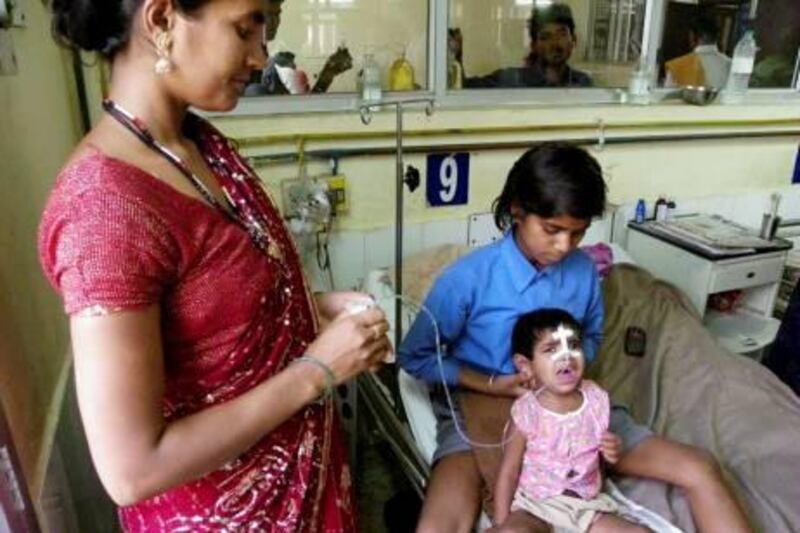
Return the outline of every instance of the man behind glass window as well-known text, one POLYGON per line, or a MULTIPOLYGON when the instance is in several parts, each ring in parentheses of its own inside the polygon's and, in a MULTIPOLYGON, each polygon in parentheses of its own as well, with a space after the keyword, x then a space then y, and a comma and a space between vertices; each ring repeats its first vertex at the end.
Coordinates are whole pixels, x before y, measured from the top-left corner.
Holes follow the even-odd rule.
POLYGON ((665 67, 666 73, 665 86, 707 86, 717 88, 721 88, 725 85, 731 65, 731 60, 717 49, 719 29, 715 19, 708 15, 700 14, 690 24, 688 35, 689 44, 694 51, 666 62, 665 67))
POLYGON ((761 3, 754 27, 758 46, 757 60, 750 81, 750 87, 800 88, 800 82, 797 78, 797 71, 800 67, 800 11, 796 0, 773 0, 761 3))
POLYGON ((545 7, 534 7, 528 26, 531 51, 525 61, 525 66, 500 69, 487 76, 466 79, 464 85, 469 88, 481 88, 494 87, 501 88, 546 87, 588 87, 592 85, 591 76, 567 65, 576 44, 575 23, 569 6, 562 4, 552 4, 545 7))

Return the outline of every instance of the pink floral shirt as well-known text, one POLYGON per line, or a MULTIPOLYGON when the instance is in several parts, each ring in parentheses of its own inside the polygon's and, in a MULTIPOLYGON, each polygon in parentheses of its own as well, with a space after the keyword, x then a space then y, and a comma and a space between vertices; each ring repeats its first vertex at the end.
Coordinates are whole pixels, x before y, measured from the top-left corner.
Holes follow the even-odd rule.
POLYGON ((599 446, 602 435, 608 429, 610 408, 608 394, 593 381, 584 380, 580 387, 584 400, 580 408, 570 413, 561 414, 548 410, 539 403, 536 392, 530 392, 517 399, 511 408, 511 415, 515 424, 527 439, 519 481, 518 489, 524 491, 531 499, 545 499, 571 491, 586 500, 596 497, 601 488, 600 459, 599 446))

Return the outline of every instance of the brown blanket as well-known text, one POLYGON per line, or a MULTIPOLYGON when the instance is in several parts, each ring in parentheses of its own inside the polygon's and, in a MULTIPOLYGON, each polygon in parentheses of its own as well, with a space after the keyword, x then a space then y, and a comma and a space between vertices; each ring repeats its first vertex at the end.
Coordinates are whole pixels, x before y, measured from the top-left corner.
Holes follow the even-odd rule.
MULTIPOLYGON (((660 435, 708 450, 718 459, 757 531, 772 533, 800 531, 800 401, 769 371, 750 359, 729 353, 719 346, 705 329, 685 296, 673 287, 655 279, 643 270, 629 265, 618 265, 603 284, 606 315, 605 338, 599 357, 590 370, 590 376, 609 390, 615 402, 628 406, 637 422, 649 425, 660 435), (644 333, 644 354, 639 357, 626 354, 626 335, 631 341, 629 332, 644 333)), ((669 519, 684 531, 695 531, 686 501, 678 491, 656 482, 623 478, 619 483, 626 494, 669 519)), ((497 401, 475 394, 461 394, 461 401, 471 439, 483 442, 498 442, 508 415, 509 401, 497 401)), ((499 449, 478 449, 475 454, 487 485, 493 486, 500 455, 499 449)))
MULTIPOLYGON (((629 406, 635 418, 668 438, 707 449, 718 459, 757 530, 771 533, 800 531, 800 400, 771 372, 753 360, 728 352, 717 344, 699 320, 688 301, 679 291, 636 267, 622 265, 614 268, 603 287, 606 312, 605 337, 597 365, 591 369, 593 376, 609 389, 615 401, 629 406), (632 327, 642 328, 647 336, 646 353, 640 359, 625 354, 626 332, 632 327)), ((683 529, 692 531, 672 493, 665 503, 655 491, 640 487, 635 497, 668 517, 672 516, 683 529)))

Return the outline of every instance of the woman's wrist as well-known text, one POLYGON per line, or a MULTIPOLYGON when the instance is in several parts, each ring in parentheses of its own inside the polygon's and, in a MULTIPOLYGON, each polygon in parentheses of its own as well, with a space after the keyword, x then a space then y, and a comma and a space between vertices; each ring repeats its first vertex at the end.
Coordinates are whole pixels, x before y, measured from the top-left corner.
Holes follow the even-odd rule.
POLYGON ((300 383, 306 387, 306 397, 309 402, 316 400, 322 402, 332 395, 335 384, 335 377, 332 371, 327 365, 311 355, 306 354, 292 361, 289 368, 300 374, 300 383))

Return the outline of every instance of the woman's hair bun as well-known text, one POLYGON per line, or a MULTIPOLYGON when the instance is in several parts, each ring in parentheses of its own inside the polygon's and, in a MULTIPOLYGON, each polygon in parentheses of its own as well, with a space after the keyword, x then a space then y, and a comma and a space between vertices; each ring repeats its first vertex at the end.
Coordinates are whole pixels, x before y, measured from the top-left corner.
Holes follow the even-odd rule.
POLYGON ((52 0, 51 7, 53 13, 52 28, 57 40, 67 45, 86 51, 96 51, 109 58, 124 45, 127 40, 132 15, 141 0, 52 0))

